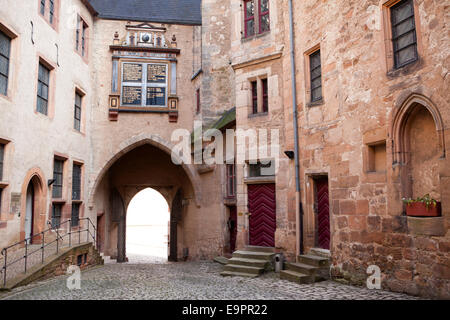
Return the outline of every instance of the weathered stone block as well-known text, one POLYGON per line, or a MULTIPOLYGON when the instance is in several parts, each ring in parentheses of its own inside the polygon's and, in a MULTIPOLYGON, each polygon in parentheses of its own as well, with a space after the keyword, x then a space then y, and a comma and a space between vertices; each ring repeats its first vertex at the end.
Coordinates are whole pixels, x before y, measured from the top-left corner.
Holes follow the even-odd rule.
POLYGON ((421 235, 438 236, 444 236, 446 232, 445 228, 444 217, 407 217, 408 232, 411 234, 421 235))

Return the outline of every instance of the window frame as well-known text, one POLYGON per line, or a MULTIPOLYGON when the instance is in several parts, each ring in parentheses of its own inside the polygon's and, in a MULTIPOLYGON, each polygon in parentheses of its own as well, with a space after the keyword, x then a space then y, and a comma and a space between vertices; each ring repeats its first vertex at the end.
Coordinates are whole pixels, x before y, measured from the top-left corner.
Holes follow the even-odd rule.
POLYGON ((255 2, 260 0, 244 0, 244 38, 247 38, 252 37, 256 35, 256 17, 255 2), (247 3, 249 3, 249 2, 253 3, 254 8, 253 9, 253 16, 250 16, 250 18, 247 14, 247 3), (253 34, 248 34, 248 29, 247 22, 252 21, 253 19, 253 34))
POLYGON ((416 27, 414 3, 413 0, 402 0, 397 3, 393 5, 389 8, 390 14, 390 23, 392 39, 392 45, 394 64, 394 69, 399 69, 405 66, 415 62, 419 59, 418 50, 417 28, 416 27), (412 11, 412 15, 398 22, 395 22, 394 10, 407 5, 410 5, 412 11), (398 53, 411 47, 414 47, 414 58, 401 63, 398 60, 398 53), (403 33, 404 34, 396 35, 395 28, 408 20, 412 21, 413 28, 410 30, 403 33), (413 34, 413 42, 402 48, 398 49, 398 40, 411 33, 413 34))
POLYGON ((71 206, 71 227, 78 227, 79 225, 80 216, 81 210, 81 203, 79 202, 73 202, 71 206), (76 210, 77 212, 76 217, 74 214, 75 208, 77 208, 76 210))
POLYGON ((64 177, 64 168, 65 160, 56 157, 54 158, 53 167, 53 177, 54 181, 52 187, 52 199, 60 199, 63 197, 64 177), (57 169, 56 163, 61 163, 61 171, 56 171, 57 169), (61 192, 56 193, 56 188, 57 186, 60 191, 61 192), (57 184, 58 180, 58 176, 60 176, 60 184, 57 184))
POLYGON ((8 42, 8 53, 7 51, 8 56, 6 56, 0 52, 0 58, 4 58, 6 61, 6 74, 4 74, 0 72, 0 77, 4 77, 5 79, 5 92, 0 92, 1 95, 8 96, 9 82, 10 78, 9 75, 10 71, 11 55, 11 50, 12 42, 13 38, 11 37, 6 33, 2 30, 0 28, 0 33, 5 37, 8 42))
POLYGON ((268 80, 267 78, 263 78, 261 79, 262 105, 262 113, 268 113, 269 109, 268 92, 268 80))
POLYGON ((258 112, 258 81, 256 80, 254 80, 250 82, 251 88, 251 106, 252 114, 257 114, 258 112))
POLYGON ((146 109, 162 108, 166 109, 168 108, 169 84, 169 62, 137 61, 131 61, 125 60, 120 62, 120 107, 136 108, 137 110, 146 109), (138 64, 142 65, 142 77, 141 82, 123 82, 124 70, 124 64, 138 64), (141 105, 123 104, 123 88, 128 86, 135 87, 141 87, 141 105), (147 76, 148 72, 148 65, 161 65, 165 66, 166 72, 165 83, 154 83, 148 82, 147 76), (148 88, 165 88, 165 105, 147 105, 147 92, 148 88))
MULTIPOLYGON (((49 112, 50 96, 50 88, 51 78, 50 80, 52 70, 46 65, 41 61, 39 61, 38 74, 37 90, 37 94, 36 111, 46 116, 48 116, 49 112), (44 82, 45 79, 41 79, 41 67, 47 71, 48 79, 47 78, 47 83, 44 82), (42 94, 42 86, 46 86, 47 88, 47 97, 44 98, 44 97, 40 95, 40 91, 42 94), (39 107, 39 101, 45 101, 46 105, 45 106, 45 114, 39 107)), ((41 107, 42 109, 42 104, 41 107)))
POLYGON ((81 132, 82 116, 82 115, 83 96, 79 91, 75 90, 75 94, 74 111, 74 129, 79 132, 81 132), (79 105, 77 105, 77 99, 79 96, 79 105), (77 118, 77 109, 79 112, 79 118, 77 118), (77 126, 78 124, 78 128, 77 126))
POLYGON ((0 142, 0 181, 3 181, 4 175, 4 164, 5 154, 6 144, 0 142))
POLYGON ((236 166, 233 162, 233 164, 226 164, 226 197, 229 198, 235 198, 236 196, 237 185, 236 174, 236 166), (232 192, 230 192, 230 187, 232 188, 232 192), (231 171, 230 173, 230 169, 231 167, 231 171))
POLYGON ((310 96, 309 98, 311 103, 313 103, 318 102, 323 100, 323 96, 322 75, 321 52, 320 48, 309 54, 309 84, 310 96), (319 65, 313 68, 313 58, 317 56, 318 54, 318 57, 319 65), (313 94, 314 90, 319 89, 320 87, 320 97, 314 98, 313 94), (320 79, 320 85, 313 87, 313 82, 318 79, 320 79), (320 70, 319 75, 313 77, 313 71, 317 70, 318 69, 320 70))
POLYGON ((53 229, 56 229, 56 226, 60 226, 62 214, 63 208, 63 204, 59 203, 52 203, 52 209, 51 224, 53 229), (56 210, 54 209, 59 208, 59 216, 55 215, 56 210), (55 222, 57 221, 58 223, 56 224, 55 222))
POLYGON ((262 34, 270 31, 270 4, 269 0, 267 0, 267 11, 261 11, 262 3, 263 0, 257 0, 259 5, 258 6, 258 34, 262 34), (261 27, 262 25, 262 19, 264 16, 268 16, 268 29, 264 31, 263 31, 261 27))
POLYGON ((201 110, 200 97, 200 88, 197 88, 196 91, 196 113, 199 114, 201 110))
POLYGON ((82 197, 82 175, 83 165, 78 163, 74 162, 72 168, 72 200, 79 201, 81 201, 82 197), (75 168, 77 168, 78 172, 78 176, 75 175, 76 171, 75 168), (78 184, 75 183, 77 180, 78 184))

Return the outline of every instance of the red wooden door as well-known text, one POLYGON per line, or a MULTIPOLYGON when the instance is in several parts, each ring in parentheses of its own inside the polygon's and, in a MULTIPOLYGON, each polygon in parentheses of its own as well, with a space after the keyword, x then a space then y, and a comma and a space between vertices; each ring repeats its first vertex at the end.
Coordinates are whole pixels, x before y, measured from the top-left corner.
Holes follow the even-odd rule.
POLYGON ((255 185, 248 185, 248 207, 250 215, 249 220, 249 245, 272 247, 276 246, 275 245, 276 215, 275 184, 257 184, 255 185))
POLYGON ((320 248, 326 249, 330 249, 330 228, 329 205, 329 201, 328 178, 324 178, 316 180, 317 200, 317 241, 320 248))

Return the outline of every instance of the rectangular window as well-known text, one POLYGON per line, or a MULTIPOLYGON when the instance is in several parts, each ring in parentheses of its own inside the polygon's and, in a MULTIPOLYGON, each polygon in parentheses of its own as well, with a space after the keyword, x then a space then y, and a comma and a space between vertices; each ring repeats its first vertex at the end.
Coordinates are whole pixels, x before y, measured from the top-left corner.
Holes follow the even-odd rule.
POLYGON ((7 35, 0 31, 0 94, 7 95, 8 86, 9 68, 10 56, 11 38, 7 36, 7 35))
POLYGON ((310 78, 311 102, 313 102, 318 101, 322 99, 322 94, 321 71, 321 61, 320 50, 318 50, 310 55, 310 78))
POLYGON ((255 164, 249 164, 249 177, 271 176, 275 175, 275 168, 273 161, 273 160, 269 161, 263 161, 266 163, 263 163, 259 161, 255 164))
POLYGON ((49 89, 50 74, 50 70, 43 65, 44 64, 39 63, 38 79, 37 98, 37 111, 42 114, 47 115, 48 111, 49 89))
POLYGON ((133 63, 127 62, 122 64, 122 79, 121 102, 122 106, 151 107, 167 107, 167 84, 168 64, 151 63, 133 63))
POLYGON ((236 177, 235 170, 235 165, 233 164, 227 164, 226 169, 227 167, 227 197, 235 197, 236 195, 236 180, 235 175, 236 177))
POLYGON ((414 9, 413 0, 404 0, 395 5, 391 9, 392 38, 393 44, 395 68, 399 68, 415 61, 418 59, 417 46, 417 40, 415 24, 414 9))
POLYGON ((2 202, 2 194, 3 190, 4 189, 0 188, 0 214, 1 216, 2 202))
POLYGON ((245 33, 245 37, 253 36, 255 33, 255 9, 254 0, 246 0, 244 3, 245 8, 244 9, 245 15, 244 13, 245 33))
POLYGON ((4 180, 3 179, 3 169, 4 157, 4 153, 5 145, 4 144, 0 144, 0 181, 4 180))
POLYGON ((75 50, 77 51, 79 50, 80 36, 80 30, 81 20, 80 16, 77 16, 77 20, 76 35, 76 46, 75 50))
POLYGON ((77 131, 81 131, 81 112, 82 100, 82 96, 76 92, 75 97, 74 116, 74 127, 77 131))
POLYGON ((199 113, 200 113, 200 91, 199 87, 196 91, 196 112, 199 113))
POLYGON ((269 0, 260 0, 259 13, 259 33, 263 33, 269 31, 270 29, 269 0))
POLYGON ((40 11, 41 15, 45 15, 45 12, 46 0, 41 0, 40 5, 40 11))
POLYGON ((56 159, 54 160, 54 164, 53 179, 55 180, 53 184, 52 193, 53 198, 62 198, 63 177, 63 171, 64 161, 56 159))
POLYGON ((85 40, 86 34, 86 26, 83 22, 82 24, 81 37, 81 53, 84 58, 85 54, 85 50, 86 44, 85 40))
POLYGON ((261 111, 265 113, 268 112, 268 82, 267 78, 261 80, 262 86, 262 91, 263 101, 262 108, 264 109, 261 111))
POLYGON ((73 166, 72 185, 72 200, 80 200, 81 198, 81 172, 82 168, 81 165, 74 164, 73 166))
POLYGON ((49 20, 50 24, 53 24, 54 16, 54 0, 49 0, 49 20))
POLYGON ((258 105, 257 88, 257 81, 253 81, 251 82, 252 98, 252 113, 254 114, 258 113, 258 105))
POLYGON ((71 226, 74 227, 78 226, 79 224, 80 205, 80 203, 72 203, 71 220, 71 226))
POLYGON ((58 228, 60 224, 61 220, 62 204, 53 204, 52 209, 52 227, 54 228, 58 228))

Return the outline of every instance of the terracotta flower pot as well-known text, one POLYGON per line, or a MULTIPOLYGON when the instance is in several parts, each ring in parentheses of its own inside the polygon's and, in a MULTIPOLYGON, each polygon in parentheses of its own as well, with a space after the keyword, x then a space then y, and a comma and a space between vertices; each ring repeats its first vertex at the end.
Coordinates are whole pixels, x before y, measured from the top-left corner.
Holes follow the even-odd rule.
POLYGON ((407 216, 420 217, 439 217, 441 214, 441 203, 437 202, 436 206, 432 205, 427 208, 424 202, 413 202, 411 203, 406 205, 406 212, 407 216))

